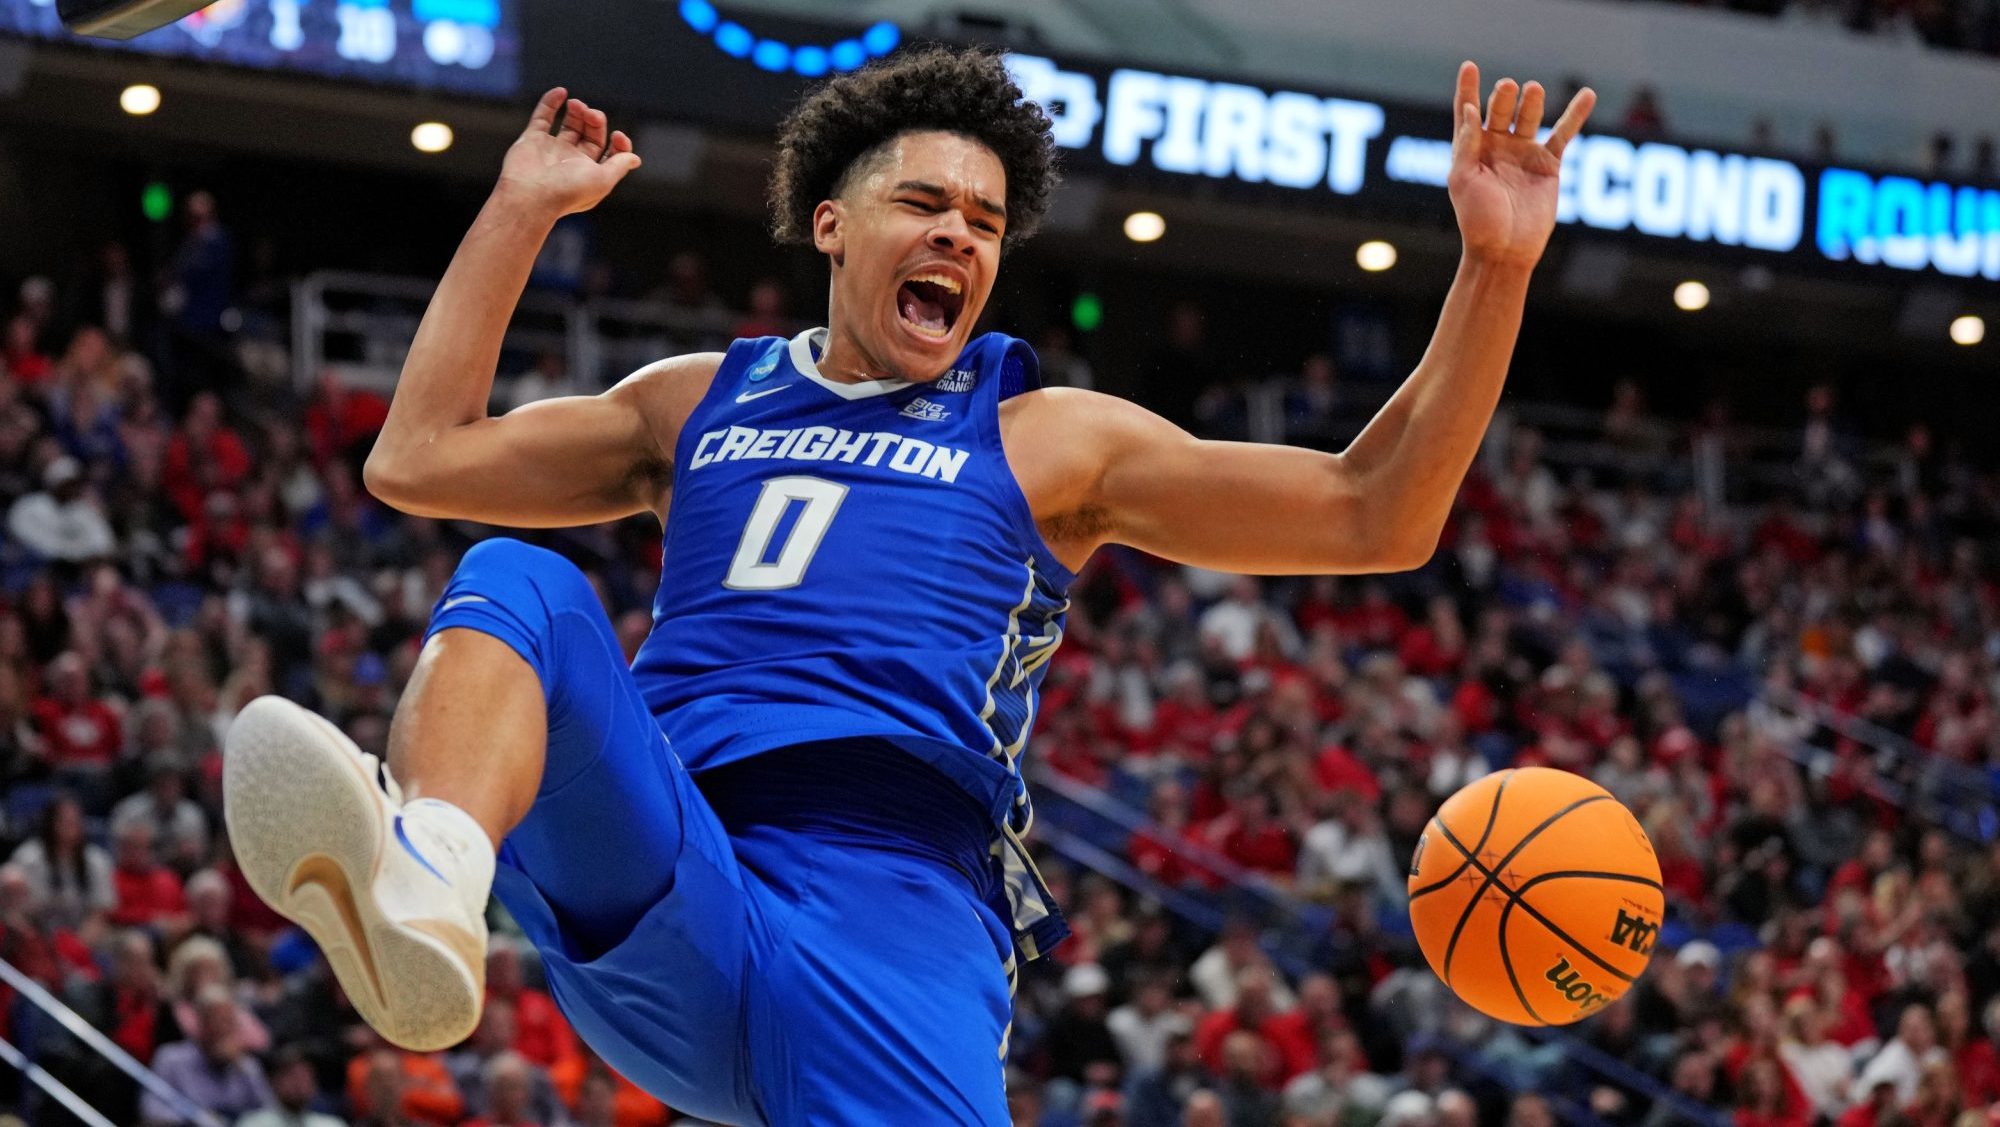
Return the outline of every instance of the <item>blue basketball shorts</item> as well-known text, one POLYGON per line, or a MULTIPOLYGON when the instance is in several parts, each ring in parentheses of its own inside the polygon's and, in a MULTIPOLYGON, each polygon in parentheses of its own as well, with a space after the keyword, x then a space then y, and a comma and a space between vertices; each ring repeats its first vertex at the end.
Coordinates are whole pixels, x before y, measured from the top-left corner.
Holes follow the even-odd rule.
POLYGON ((1012 1012, 1005 967, 1013 946, 1008 931, 963 874, 930 858, 761 824, 727 831, 647 709, 593 588, 575 567, 557 554, 510 539, 490 539, 469 550, 439 601, 426 636, 461 627, 502 639, 536 671, 546 697, 548 726, 546 765, 537 800, 501 847, 494 890, 541 952, 552 993, 576 1030, 611 1066, 679 1111, 722 1123, 752 1125, 1005 1124, 1004 1044, 1012 1012))

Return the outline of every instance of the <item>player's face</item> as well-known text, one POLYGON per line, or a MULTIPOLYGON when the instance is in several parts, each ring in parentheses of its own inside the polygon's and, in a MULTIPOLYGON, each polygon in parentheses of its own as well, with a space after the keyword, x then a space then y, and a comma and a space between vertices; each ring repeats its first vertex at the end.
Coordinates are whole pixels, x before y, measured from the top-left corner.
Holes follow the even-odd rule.
POLYGON ((848 184, 840 199, 822 204, 816 218, 816 244, 833 260, 832 332, 850 334, 872 375, 926 381, 939 377, 964 348, 991 291, 1005 229, 1006 176, 1000 160, 988 147, 959 135, 921 131, 897 138, 848 184))

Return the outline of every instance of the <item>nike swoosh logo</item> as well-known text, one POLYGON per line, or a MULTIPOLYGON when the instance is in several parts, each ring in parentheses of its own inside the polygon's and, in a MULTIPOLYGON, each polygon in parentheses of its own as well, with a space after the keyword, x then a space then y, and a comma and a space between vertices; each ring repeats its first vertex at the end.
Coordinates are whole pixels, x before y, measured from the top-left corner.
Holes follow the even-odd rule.
POLYGON ((445 601, 440 609, 442 611, 448 611, 459 605, 476 602, 482 603, 489 602, 487 598, 476 595, 461 595, 445 601))
POLYGON ((756 392, 747 392, 740 394, 736 397, 735 402, 740 404, 785 390, 793 385, 788 384, 756 392))
POLYGON ((404 830, 402 814, 398 814, 394 820, 395 835, 402 846, 422 867, 448 885, 450 881, 418 851, 404 830))

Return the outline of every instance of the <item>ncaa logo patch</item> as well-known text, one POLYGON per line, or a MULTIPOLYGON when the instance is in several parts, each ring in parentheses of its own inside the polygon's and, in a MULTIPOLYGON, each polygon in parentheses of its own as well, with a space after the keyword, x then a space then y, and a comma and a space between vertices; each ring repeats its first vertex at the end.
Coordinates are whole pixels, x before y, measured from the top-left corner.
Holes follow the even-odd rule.
POLYGON ((748 382, 757 382, 765 379, 772 375, 778 363, 779 357, 779 351, 774 348, 768 355, 748 370, 747 377, 748 382))
POLYGON ((975 385, 977 376, 975 371, 964 369, 949 370, 934 383, 940 392, 969 392, 975 385))
POLYGON ((1636 954, 1651 955, 1660 924, 1648 921, 1641 916, 1629 914, 1621 907, 1616 910, 1616 919, 1609 939, 1612 943, 1622 945, 1636 954))

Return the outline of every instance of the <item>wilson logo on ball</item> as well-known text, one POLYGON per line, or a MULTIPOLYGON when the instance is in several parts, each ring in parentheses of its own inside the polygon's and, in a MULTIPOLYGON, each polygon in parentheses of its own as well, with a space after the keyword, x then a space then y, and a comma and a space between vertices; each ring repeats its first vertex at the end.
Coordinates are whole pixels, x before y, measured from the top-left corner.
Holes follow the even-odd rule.
POLYGON ((1629 914, 1620 907, 1610 938, 1611 942, 1622 945, 1637 954, 1650 955, 1659 929, 1659 925, 1629 914))
POLYGON ((1593 984, 1583 980, 1579 971, 1573 968, 1567 957, 1559 957, 1558 962, 1545 973, 1545 977, 1570 1001, 1586 1011, 1607 1005, 1610 999, 1597 991, 1593 984))

